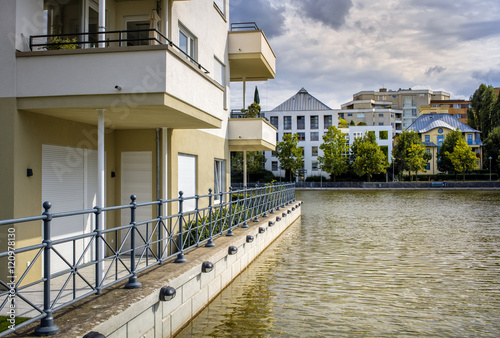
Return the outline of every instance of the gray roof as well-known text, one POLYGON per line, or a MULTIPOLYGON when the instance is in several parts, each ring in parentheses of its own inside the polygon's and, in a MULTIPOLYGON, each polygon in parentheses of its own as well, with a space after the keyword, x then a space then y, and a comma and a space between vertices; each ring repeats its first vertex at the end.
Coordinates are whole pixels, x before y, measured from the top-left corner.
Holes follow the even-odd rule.
POLYGON ((304 88, 300 88, 302 89, 296 94, 275 108, 271 111, 304 111, 327 110, 332 110, 330 108, 317 99, 311 95, 304 88))
POLYGON ((437 145, 435 143, 431 142, 423 142, 423 145, 427 147, 437 147, 437 145))
POLYGON ((436 128, 446 128, 451 130, 455 130, 458 128, 461 132, 480 133, 480 131, 474 129, 459 120, 453 116, 449 114, 423 114, 416 119, 408 128, 408 130, 412 130, 418 133, 423 133, 427 132, 436 128))

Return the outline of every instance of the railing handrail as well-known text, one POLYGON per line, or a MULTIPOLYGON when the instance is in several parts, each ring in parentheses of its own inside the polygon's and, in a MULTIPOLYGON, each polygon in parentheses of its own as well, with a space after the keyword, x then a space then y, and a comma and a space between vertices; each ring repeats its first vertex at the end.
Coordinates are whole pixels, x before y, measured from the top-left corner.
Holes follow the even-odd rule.
POLYGON ((94 48, 98 48, 99 44, 103 43, 107 44, 117 42, 119 43, 137 41, 145 41, 158 43, 160 45, 167 45, 174 48, 181 53, 192 62, 196 64, 198 68, 202 70, 207 75, 209 71, 174 43, 158 30, 153 28, 148 29, 126 30, 119 30, 100 32, 92 32, 70 33, 46 35, 32 35, 29 39, 29 45, 30 51, 33 51, 33 47, 45 47, 61 45, 77 45, 83 49, 88 45, 94 45, 98 47, 91 47, 94 48), (42 38, 67 37, 78 37, 89 36, 91 35, 96 35, 98 39, 94 41, 87 40, 79 41, 58 42, 54 43, 49 42, 39 43, 33 43, 34 39, 42 38), (153 37, 143 38, 137 38, 133 39, 129 38, 122 38, 122 33, 138 33, 141 32, 150 32, 154 33, 153 37), (108 36, 111 34, 119 34, 119 39, 107 39, 101 40, 99 36, 108 36), (162 38, 158 40, 157 36, 162 38), (163 43, 161 39, 165 41, 163 43))
POLYGON ((14 226, 24 222, 43 221, 42 229, 43 235, 38 244, 22 247, 10 248, 4 252, 0 252, 0 257, 10 257, 22 253, 35 252, 34 257, 25 269, 21 268, 14 274, 1 277, 0 284, 4 290, 0 290, 0 311, 7 311, 10 297, 18 297, 26 303, 26 313, 36 312, 33 318, 0 333, 0 338, 40 319, 43 330, 56 330, 52 313, 92 295, 101 293, 103 289, 110 287, 128 279, 127 288, 136 288, 142 286, 138 279, 138 274, 176 256, 175 262, 185 262, 184 251, 205 243, 207 247, 216 246, 211 239, 224 234, 231 237, 233 228, 240 226, 244 229, 247 221, 264 217, 295 200, 295 186, 292 182, 254 187, 230 188, 229 192, 221 192, 185 197, 180 192, 178 198, 137 203, 136 197, 132 195, 130 204, 111 207, 80 210, 56 213, 51 212, 52 205, 46 201, 43 205, 44 211, 42 215, 0 221, 0 226, 14 226), (86 215, 96 222, 93 230, 55 238, 51 233, 51 222, 64 218, 86 215), (101 229, 98 224, 101 213, 128 210, 131 218, 122 218, 121 225, 101 229), (149 219, 136 219, 137 209, 145 209, 153 214, 157 208, 157 217, 146 217, 149 219), (42 264, 43 276, 31 275, 31 280, 25 280, 35 264, 42 264), (50 282, 58 277, 67 280, 61 288, 50 282), (72 245, 73 252, 64 254, 61 245, 72 245), (60 265, 57 269, 51 269, 51 257, 56 258, 60 265), (178 208, 177 212, 173 209, 168 215, 166 206, 174 202, 178 208), (43 284, 43 305, 36 300, 36 293, 40 293, 43 284), (195 200, 195 210, 188 209, 185 202, 195 200), (91 278, 82 273, 93 269, 95 265, 95 275, 91 278), (104 254, 100 260, 99 252, 101 244, 104 248, 104 254), (200 207, 199 200, 208 201, 207 206, 200 207), (219 198, 219 203, 212 203, 215 196, 219 198), (67 286, 70 280, 73 280, 73 286, 67 286), (75 251, 81 245, 82 252, 75 251), (72 290, 72 294, 68 296, 67 290, 72 290), (109 263, 108 267, 104 269, 104 263, 109 263), (119 274, 118 267, 122 269, 119 274))
POLYGON ((231 23, 231 31, 241 31, 256 30, 260 30, 255 22, 243 22, 241 23, 231 23))

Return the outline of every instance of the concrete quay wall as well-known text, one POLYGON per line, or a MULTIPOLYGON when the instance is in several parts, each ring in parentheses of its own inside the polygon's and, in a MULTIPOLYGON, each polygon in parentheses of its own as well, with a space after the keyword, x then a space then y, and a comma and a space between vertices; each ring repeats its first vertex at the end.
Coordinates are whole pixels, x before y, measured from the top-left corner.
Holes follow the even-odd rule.
MULTIPOLYGON (((60 327, 60 332, 53 337, 81 337, 92 331, 98 332, 109 338, 138 337, 157 338, 172 337, 203 309, 285 230, 301 216, 300 202, 295 202, 267 217, 259 217, 260 222, 248 221, 249 228, 245 229, 239 227, 234 229, 234 237, 221 236, 214 239, 215 247, 210 248, 202 247, 194 249, 185 253, 186 263, 174 263, 170 261, 138 276, 138 280, 143 284, 141 288, 129 290, 121 286, 104 291, 101 295, 89 298, 54 315, 55 324, 60 327), (176 288, 176 295, 172 300, 161 302, 158 297, 162 286, 170 286, 176 288), (202 263, 205 261, 213 262, 214 267, 211 272, 202 273, 202 263), (233 255, 228 254, 228 246, 236 246, 239 250, 233 255), (250 243, 245 242, 248 234, 254 236, 254 241, 250 243), (259 233, 259 227, 265 228, 265 233, 259 233), (275 222, 270 227, 269 221, 275 222), (282 218, 277 222, 277 217, 282 218)), ((31 336, 33 332, 33 329, 23 332, 31 336)))

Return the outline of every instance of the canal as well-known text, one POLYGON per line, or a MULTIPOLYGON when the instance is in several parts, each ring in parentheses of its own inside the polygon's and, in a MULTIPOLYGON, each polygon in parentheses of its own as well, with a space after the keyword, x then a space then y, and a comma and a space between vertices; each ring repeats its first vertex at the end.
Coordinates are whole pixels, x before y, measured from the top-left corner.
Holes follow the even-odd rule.
POLYGON ((304 201, 301 220, 292 226, 177 336, 184 337, 256 336, 260 337, 353 336, 444 336, 463 337, 468 336, 497 337, 500 331, 500 191, 402 191, 305 191, 297 193, 297 199, 304 201))

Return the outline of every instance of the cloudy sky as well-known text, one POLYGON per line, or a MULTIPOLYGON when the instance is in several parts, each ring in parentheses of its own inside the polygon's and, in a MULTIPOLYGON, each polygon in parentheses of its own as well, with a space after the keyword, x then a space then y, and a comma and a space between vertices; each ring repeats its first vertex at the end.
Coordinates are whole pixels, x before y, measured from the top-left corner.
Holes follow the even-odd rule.
MULTIPOLYGON (((263 110, 270 110, 292 96, 302 87, 331 108, 340 108, 341 104, 350 101, 354 93, 364 90, 376 90, 382 87, 395 90, 403 88, 442 90, 449 92, 453 98, 467 99, 482 82, 500 88, 500 0, 387 0, 383 1, 363 0, 230 0, 230 22, 256 22, 266 35, 277 57, 277 73, 275 79, 264 82, 247 82, 247 102, 253 99, 253 89, 258 86, 263 110)), ((231 83, 231 109, 242 108, 242 86, 238 83, 231 83)))

